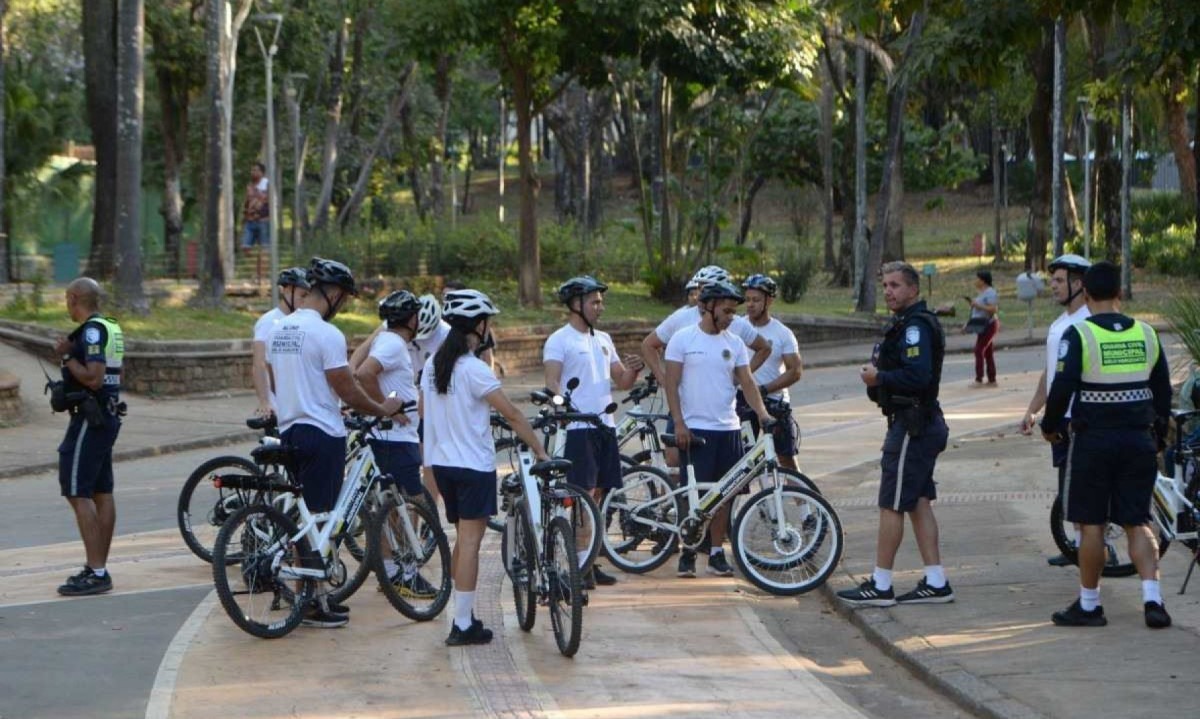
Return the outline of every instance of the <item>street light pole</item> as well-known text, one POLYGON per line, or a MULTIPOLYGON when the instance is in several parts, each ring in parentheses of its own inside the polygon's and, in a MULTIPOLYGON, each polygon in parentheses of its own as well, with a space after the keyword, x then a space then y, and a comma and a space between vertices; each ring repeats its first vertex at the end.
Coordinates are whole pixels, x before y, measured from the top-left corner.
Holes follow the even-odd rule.
POLYGON ((1092 118, 1089 107, 1089 98, 1081 95, 1078 99, 1081 109, 1084 128, 1084 169, 1084 246, 1085 258, 1090 260, 1090 247, 1092 224, 1091 214, 1092 210, 1092 177, 1091 166, 1090 133, 1092 118))
POLYGON ((258 27, 255 27, 255 34, 265 62, 266 86, 267 159, 269 217, 268 240, 270 248, 270 273, 272 306, 277 306, 279 302, 279 288, 275 281, 279 273, 278 228, 278 192, 273 99, 273 59, 278 49, 277 44, 284 16, 279 13, 264 13, 254 15, 254 21, 269 24, 274 23, 274 31, 269 47, 264 46, 263 39, 258 27))

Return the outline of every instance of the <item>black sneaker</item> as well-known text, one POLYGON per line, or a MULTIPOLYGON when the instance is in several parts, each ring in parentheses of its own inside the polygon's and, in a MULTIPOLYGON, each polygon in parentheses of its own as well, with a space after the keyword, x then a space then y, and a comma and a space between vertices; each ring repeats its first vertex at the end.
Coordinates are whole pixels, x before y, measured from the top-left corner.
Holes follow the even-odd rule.
POLYGON ((949 603, 955 600, 954 594, 948 582, 943 587, 937 588, 931 587, 923 577, 915 589, 897 597, 895 601, 900 604, 943 603, 949 603))
POLYGON ((695 567, 696 563, 696 557, 695 552, 689 550, 685 550, 681 552, 677 567, 677 576, 684 578, 694 578, 696 575, 695 567))
POLYGON ((350 612, 350 607, 346 605, 330 601, 328 603, 328 609, 331 614, 344 615, 348 616, 350 612))
POLYGON ((432 599, 437 596, 437 589, 433 587, 419 572, 414 574, 406 580, 399 576, 393 579, 393 583, 398 589, 401 596, 407 598, 425 600, 432 599))
POLYGON ((1163 603, 1159 602, 1148 601, 1144 603, 1144 614, 1145 622, 1147 627, 1156 629, 1169 627, 1172 623, 1171 617, 1167 612, 1163 603))
POLYGON ((335 628, 344 626, 348 623, 349 617, 345 614, 338 614, 316 606, 308 612, 303 618, 301 623, 306 626, 322 628, 335 628))
POLYGON ((836 595, 843 601, 854 606, 865 606, 888 607, 897 604, 893 588, 882 590, 877 589, 873 577, 860 584, 859 588, 839 591, 836 595))
POLYGON ((1060 554, 1047 559, 1047 564, 1051 566, 1060 567, 1065 567, 1074 566, 1074 562, 1064 554, 1060 554))
MULTIPOLYGON (((619 582, 615 576, 603 572, 599 565, 594 564, 590 573, 593 576, 595 585, 604 586, 612 586, 619 582)), ((586 587, 590 589, 595 587, 586 587)))
POLYGON ((97 576, 91 568, 85 566, 82 571, 68 579, 63 585, 59 586, 57 590, 60 595, 67 596, 84 596, 104 593, 112 590, 112 574, 108 572, 102 577, 97 576))
POLYGON ((1077 599, 1064 610, 1057 611, 1052 614, 1052 622, 1058 626, 1082 626, 1098 627, 1108 625, 1101 605, 1090 611, 1083 610, 1079 600, 1077 599))
POLYGON ((733 576, 733 570, 728 563, 726 559, 723 551, 719 551, 715 554, 710 554, 707 566, 707 572, 719 576, 733 576))
POLYGON ((449 635, 445 641, 446 646, 460 646, 490 643, 493 637, 492 630, 484 627, 481 621, 473 618, 471 626, 465 630, 460 629, 456 624, 452 622, 452 627, 449 635))

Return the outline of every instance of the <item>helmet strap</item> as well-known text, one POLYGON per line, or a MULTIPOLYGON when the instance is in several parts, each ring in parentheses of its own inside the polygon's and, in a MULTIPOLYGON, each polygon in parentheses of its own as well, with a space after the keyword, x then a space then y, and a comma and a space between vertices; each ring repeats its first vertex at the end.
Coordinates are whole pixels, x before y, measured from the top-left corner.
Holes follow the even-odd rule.
MULTIPOLYGON (((337 313, 337 308, 335 302, 330 301, 325 289, 325 285, 317 285, 317 288, 327 305, 326 312, 322 314, 322 319, 328 323, 337 313)), ((339 295, 337 302, 339 303, 344 295, 339 295)))
POLYGON ((473 329, 469 332, 474 335, 479 339, 479 343, 474 350, 474 354, 477 358, 482 356, 483 353, 495 347, 494 337, 488 326, 488 320, 484 319, 484 326, 482 334, 473 329))
POLYGON ((1067 281, 1068 285, 1068 297, 1060 304, 1065 307, 1069 307, 1078 296, 1083 292, 1082 281, 1081 282, 1081 286, 1079 290, 1071 290, 1071 281, 1069 273, 1067 281))
POLYGON ((578 297, 579 303, 579 309, 576 309, 573 303, 575 297, 568 301, 567 305, 569 312, 579 316, 587 327, 590 335, 594 336, 595 332, 594 327, 582 311, 584 298, 587 295, 581 295, 578 297))

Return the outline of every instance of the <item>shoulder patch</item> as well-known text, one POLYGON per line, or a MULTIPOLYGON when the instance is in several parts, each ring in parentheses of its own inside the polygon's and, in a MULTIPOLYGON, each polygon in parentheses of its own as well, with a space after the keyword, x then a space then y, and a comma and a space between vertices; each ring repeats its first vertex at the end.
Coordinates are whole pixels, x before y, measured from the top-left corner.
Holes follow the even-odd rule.
POLYGON ((1064 339, 1060 340, 1058 350, 1058 359, 1065 359, 1069 352, 1070 346, 1069 340, 1064 339))
POLYGON ((98 328, 94 327, 87 327, 85 330, 85 342, 88 344, 97 344, 100 339, 100 332, 98 328))
POLYGON ((908 345, 917 345, 920 340, 920 329, 915 326, 909 326, 905 332, 905 340, 908 345))

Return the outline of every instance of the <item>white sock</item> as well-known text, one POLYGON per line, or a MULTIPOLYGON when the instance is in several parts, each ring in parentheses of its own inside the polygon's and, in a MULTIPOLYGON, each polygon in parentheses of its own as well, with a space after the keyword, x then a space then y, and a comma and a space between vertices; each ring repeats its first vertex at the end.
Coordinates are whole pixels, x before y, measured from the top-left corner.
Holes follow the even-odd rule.
POLYGON ((585 550, 581 551, 577 551, 577 555, 579 567, 581 568, 585 565, 587 557, 589 552, 585 550))
POLYGON ((1100 605, 1100 592, 1099 587, 1089 589, 1081 586, 1080 591, 1080 602, 1081 608, 1085 611, 1092 611, 1100 605))
POLYGON ((104 567, 98 568, 92 568, 93 574, 99 578, 103 578, 107 573, 104 567))
POLYGON ((942 565, 929 565, 924 568, 926 581, 927 585, 935 589, 939 589, 945 586, 947 582, 944 569, 942 565))
POLYGON ((475 595, 475 591, 458 591, 456 595, 454 617, 454 624, 461 630, 466 630, 470 628, 472 623, 472 617, 475 595))
POLYGON ((723 547, 719 546, 715 546, 710 549, 710 557, 715 556, 723 553, 723 547))
POLYGON ((873 573, 873 578, 876 589, 884 592, 892 588, 892 569, 885 569, 875 566, 873 573))
POLYGON ((1074 547, 1079 548, 1081 545, 1081 529, 1076 528, 1074 535, 1074 547))
POLYGON ((1163 604, 1160 588, 1160 584, 1158 580, 1141 580, 1142 588, 1143 602, 1154 602, 1159 604, 1163 604))

